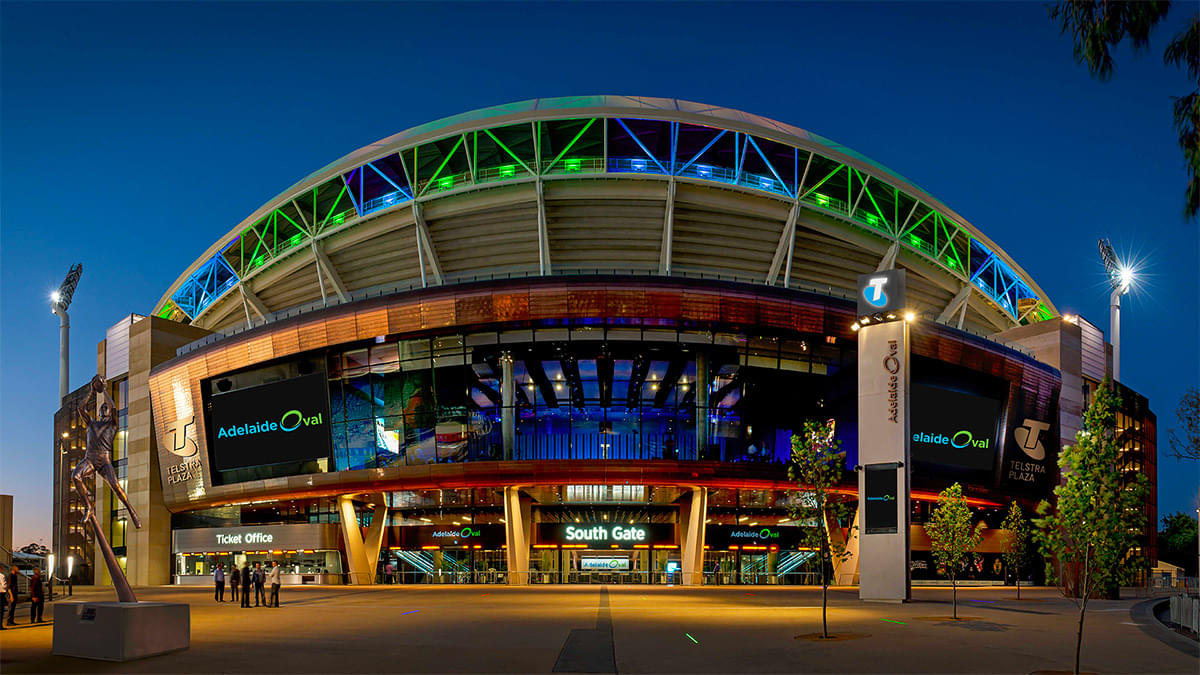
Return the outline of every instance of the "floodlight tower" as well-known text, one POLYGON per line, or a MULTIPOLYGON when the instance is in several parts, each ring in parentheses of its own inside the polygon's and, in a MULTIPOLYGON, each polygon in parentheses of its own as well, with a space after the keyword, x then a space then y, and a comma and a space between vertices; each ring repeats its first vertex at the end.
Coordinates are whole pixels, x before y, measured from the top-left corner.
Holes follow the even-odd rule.
POLYGON ((1119 261, 1107 239, 1100 239, 1098 245, 1100 256, 1107 272, 1112 290, 1110 297, 1110 337, 1113 348, 1113 370, 1112 379, 1116 382, 1120 382, 1120 297, 1129 291, 1134 280, 1134 270, 1119 261))
POLYGON ((52 293, 50 298, 52 313, 60 317, 60 371, 59 375, 60 403, 68 393, 69 379, 69 318, 67 310, 71 302, 82 273, 82 266, 79 262, 72 265, 58 290, 52 293))

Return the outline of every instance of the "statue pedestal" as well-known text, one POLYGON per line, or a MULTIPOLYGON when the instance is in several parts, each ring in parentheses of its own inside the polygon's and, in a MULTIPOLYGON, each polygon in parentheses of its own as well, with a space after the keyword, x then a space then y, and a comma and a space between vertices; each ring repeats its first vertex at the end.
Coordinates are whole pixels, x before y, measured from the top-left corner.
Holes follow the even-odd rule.
POLYGON ((144 602, 131 603, 109 602, 57 602, 54 606, 53 654, 83 658, 122 662, 187 649, 190 645, 190 606, 182 603, 144 602))

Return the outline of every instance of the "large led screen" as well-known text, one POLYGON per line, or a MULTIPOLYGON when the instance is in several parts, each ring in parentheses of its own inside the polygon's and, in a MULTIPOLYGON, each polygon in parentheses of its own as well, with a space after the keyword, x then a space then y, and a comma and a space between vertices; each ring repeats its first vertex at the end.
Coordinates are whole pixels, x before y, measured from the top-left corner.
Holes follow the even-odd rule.
POLYGON ((997 457, 997 432, 1001 409, 1001 401, 934 386, 914 384, 911 392, 910 405, 911 459, 916 462, 976 471, 992 471, 997 457))
POLYGON ((330 417, 326 379, 323 374, 314 374, 213 395, 211 401, 210 443, 212 464, 215 470, 223 471, 247 467, 317 459, 329 456, 331 437, 329 422, 330 417))

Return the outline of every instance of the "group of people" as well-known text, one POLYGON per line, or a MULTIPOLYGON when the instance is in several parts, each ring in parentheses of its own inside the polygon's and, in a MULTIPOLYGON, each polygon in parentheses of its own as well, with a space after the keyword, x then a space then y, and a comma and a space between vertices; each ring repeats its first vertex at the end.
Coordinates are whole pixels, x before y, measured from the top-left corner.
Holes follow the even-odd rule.
MULTIPOLYGON (((270 569, 263 569, 259 562, 255 562, 252 570, 246 561, 240 571, 236 565, 232 565, 229 577, 231 592, 231 602, 238 602, 240 589, 241 607, 248 608, 252 587, 254 591, 254 607, 260 606, 279 607, 279 596, 281 569, 276 561, 272 561, 270 569), (268 583, 270 587, 270 600, 268 600, 264 588, 268 583)), ((215 600, 223 603, 226 576, 223 564, 219 563, 214 568, 213 574, 215 589, 215 600)))
MULTIPOLYGON (((6 626, 15 626, 15 615, 16 607, 20 599, 19 571, 15 564, 8 575, 0 574, 0 631, 6 626), (7 616, 6 621, 3 617, 7 608, 7 616)), ((35 568, 29 582, 30 618, 30 624, 43 623, 44 597, 44 581, 39 569, 35 568)))

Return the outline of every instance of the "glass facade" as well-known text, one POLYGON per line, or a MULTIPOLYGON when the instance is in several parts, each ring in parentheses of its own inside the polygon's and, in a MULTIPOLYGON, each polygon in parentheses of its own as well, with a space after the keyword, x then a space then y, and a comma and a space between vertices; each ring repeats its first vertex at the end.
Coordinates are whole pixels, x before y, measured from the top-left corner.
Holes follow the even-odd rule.
POLYGON ((458 335, 380 343, 332 353, 327 357, 335 470, 488 459, 701 459, 782 463, 788 458, 792 429, 806 416, 835 414, 833 379, 853 358, 853 351, 826 337, 784 339, 718 332, 669 330, 637 325, 589 325, 458 335), (510 422, 513 432, 506 444, 504 429, 510 422))
MULTIPOLYGON (((122 490, 128 490, 127 472, 128 410, 128 378, 110 384, 110 394, 117 409, 118 419, 118 429, 113 441, 112 463, 122 490)), ((100 491, 106 494, 109 506, 108 539, 122 566, 126 563, 124 556, 129 525, 127 510, 112 491, 107 489, 100 491)))

